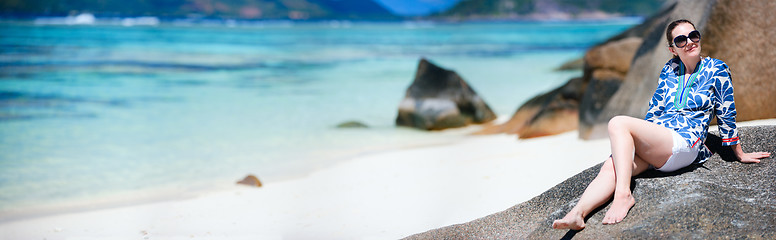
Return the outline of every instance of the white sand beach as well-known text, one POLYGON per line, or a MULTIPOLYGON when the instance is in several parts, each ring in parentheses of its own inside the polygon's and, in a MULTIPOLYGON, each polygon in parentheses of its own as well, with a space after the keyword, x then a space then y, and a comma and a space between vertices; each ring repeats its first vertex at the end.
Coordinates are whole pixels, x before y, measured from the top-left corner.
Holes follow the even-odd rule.
MULTIPOLYGON (((588 141, 578 140, 576 131, 559 135, 520 141, 513 135, 470 136, 461 141, 446 145, 393 150, 355 157, 336 165, 299 178, 277 182, 265 182, 261 188, 233 185, 222 191, 203 193, 191 198, 143 203, 14 220, 0 223, 0 239, 300 239, 395 239, 439 227, 466 222, 498 212, 529 199, 587 168, 603 161, 609 155, 609 144, 607 139, 588 141)), ((776 125, 776 119, 745 122, 739 125, 776 125)))

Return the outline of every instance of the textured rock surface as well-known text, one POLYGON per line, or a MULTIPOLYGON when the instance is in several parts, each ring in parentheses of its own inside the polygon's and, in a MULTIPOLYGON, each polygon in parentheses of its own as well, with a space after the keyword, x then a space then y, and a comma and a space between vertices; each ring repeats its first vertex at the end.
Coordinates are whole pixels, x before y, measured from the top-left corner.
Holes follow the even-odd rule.
POLYGON ((501 133, 510 133, 517 134, 521 138, 530 138, 557 134, 577 129, 577 124, 579 103, 584 90, 581 86, 582 82, 582 78, 575 78, 558 88, 530 99, 519 108, 510 120, 500 125, 485 127, 480 133, 484 134, 501 133))
POLYGON ((586 67, 592 71, 592 77, 603 78, 607 78, 605 73, 595 73, 601 71, 610 72, 616 76, 616 77, 623 78, 628 71, 630 66, 630 63, 642 41, 640 37, 630 37, 622 39, 609 42, 606 44, 594 47, 589 50, 584 57, 586 67), (603 75, 603 77, 599 77, 596 75, 603 75))
MULTIPOLYGON (((627 39, 637 39, 640 41, 639 45, 634 47, 635 43, 627 45, 627 49, 620 49, 620 51, 631 51, 632 55, 627 59, 628 68, 621 68, 617 75, 609 74, 605 75, 601 74, 595 74, 597 69, 592 67, 586 68, 583 77, 587 85, 583 98, 580 104, 579 115, 579 133, 582 138, 589 138, 592 132, 593 124, 588 124, 597 122, 604 108, 623 83, 636 56, 643 54, 641 46, 644 44, 644 39, 651 36, 650 34, 660 34, 654 29, 663 29, 668 24, 668 20, 676 5, 674 4, 667 7, 657 14, 644 21, 642 24, 635 26, 616 36, 611 38, 602 44, 594 48, 605 47, 627 39)), ((591 66, 601 65, 593 62, 599 58, 588 58, 591 66)), ((591 54, 591 50, 586 54, 591 54)), ((626 60, 621 58, 624 63, 626 60)), ((640 71, 636 69, 633 71, 640 71)))
POLYGON ((400 104, 396 124, 400 126, 407 126, 427 130, 439 130, 449 128, 461 127, 473 123, 483 123, 494 120, 496 116, 490 108, 462 78, 456 73, 437 66, 425 59, 421 59, 419 63, 415 78, 412 84, 408 89, 405 97, 400 104))
MULTIPOLYGON (((586 187, 597 174, 600 164, 584 171, 530 200, 503 211, 470 222, 437 229, 411 236, 406 239, 554 239, 565 238, 588 239, 714 239, 721 238, 744 239, 776 239, 776 163, 772 156, 758 164, 744 164, 736 161, 730 148, 720 148, 721 138, 711 135, 705 144, 718 154, 702 165, 685 168, 673 173, 646 172, 634 178, 633 193, 637 202, 623 222, 616 225, 601 225, 608 203, 590 215, 585 230, 578 231, 553 230, 551 226, 553 220, 563 217, 575 204, 586 187)), ((746 152, 761 151, 776 153, 776 126, 740 127, 741 141, 746 152)))
POLYGON ((772 79, 776 71, 776 51, 772 51, 776 43, 776 31, 761 31, 772 27, 776 22, 776 2, 772 1, 692 0, 681 0, 664 12, 664 16, 649 23, 650 27, 644 38, 644 42, 639 48, 623 83, 601 109, 581 109, 579 136, 586 139, 606 137, 606 124, 611 117, 618 115, 626 115, 643 118, 648 107, 648 102, 657 85, 657 81, 661 68, 671 57, 665 38, 665 28, 670 21, 683 18, 693 21, 704 37, 702 41, 702 56, 709 56, 723 60, 730 66, 736 93, 736 103, 739 121, 776 117, 776 105, 769 104, 776 101, 776 95, 771 94, 776 88, 776 83, 772 79))
POLYGON ((665 10, 641 24, 633 27, 588 50, 583 58, 569 62, 560 67, 559 70, 582 68, 584 72, 583 77, 573 79, 558 88, 530 99, 520 107, 509 121, 503 124, 484 128, 481 133, 485 134, 500 133, 513 133, 518 134, 520 138, 529 138, 557 134, 578 128, 579 118, 591 117, 595 118, 606 103, 617 90, 628 72, 632 60, 642 42, 643 37, 651 27, 657 26, 667 11, 665 10))
POLYGON ((774 78, 776 73, 776 33, 773 29, 776 24, 776 1, 744 1, 724 0, 716 4, 705 28, 702 49, 706 55, 721 59, 727 63, 731 69, 736 95, 736 105, 738 112, 738 121, 776 117, 776 93, 776 82, 774 78))
POLYGON ((638 27, 635 27, 626 32, 635 32, 632 34, 617 36, 603 44, 595 47, 588 51, 584 58, 586 63, 583 76, 584 84, 584 93, 580 101, 578 112, 579 117, 578 120, 597 116, 600 111, 605 105, 614 93, 618 90, 630 68, 630 64, 634 57, 638 48, 642 43, 642 36, 627 36, 638 33, 638 27))

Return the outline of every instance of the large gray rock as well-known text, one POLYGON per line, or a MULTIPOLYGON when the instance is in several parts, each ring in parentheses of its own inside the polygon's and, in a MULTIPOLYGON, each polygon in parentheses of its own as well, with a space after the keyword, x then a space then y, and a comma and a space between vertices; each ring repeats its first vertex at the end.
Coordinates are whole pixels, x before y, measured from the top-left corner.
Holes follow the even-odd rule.
POLYGON ((710 43, 702 45, 702 50, 709 56, 721 59, 729 65, 732 71, 738 117, 739 121, 770 118, 776 117, 776 105, 772 104, 776 101, 776 82, 773 78, 776 74, 776 51, 776 31, 772 31, 776 23, 776 1, 746 1, 724 0, 716 4, 705 28, 703 41, 710 43))
POLYGON ((633 36, 616 40, 613 39, 599 46, 594 47, 585 54, 585 65, 583 77, 585 85, 584 92, 579 105, 579 116, 578 120, 582 119, 595 118, 608 101, 618 90, 630 68, 630 64, 638 48, 643 42, 641 36, 633 36))
POLYGON ((665 28, 671 21, 683 18, 691 20, 703 34, 702 55, 709 56, 723 60, 730 66, 736 91, 736 103, 739 121, 776 117, 776 105, 769 104, 776 101, 776 95, 771 94, 776 88, 776 83, 771 79, 776 73, 776 51, 770 51, 776 44, 776 31, 768 31, 776 22, 776 2, 772 1, 692 0, 680 0, 668 8, 655 18, 639 28, 648 30, 644 31, 643 44, 639 47, 622 84, 610 98, 600 97, 595 101, 600 107, 590 107, 584 103, 580 114, 579 135, 585 139, 606 137, 606 122, 616 115, 627 115, 643 119, 648 107, 648 102, 657 86, 657 80, 663 65, 671 58, 665 38, 665 28))
MULTIPOLYGON (((406 239, 555 239, 572 237, 578 239, 714 239, 721 238, 744 239, 776 239, 776 163, 772 156, 758 164, 744 164, 737 161, 729 147, 721 147, 721 139, 715 135, 710 135, 706 143, 716 154, 703 165, 685 168, 673 173, 663 173, 652 170, 635 177, 632 186, 637 202, 623 222, 615 225, 601 225, 608 203, 589 215, 585 229, 579 232, 551 229, 552 220, 561 218, 575 205, 583 191, 596 175, 600 168, 600 164, 584 171, 530 200, 503 211, 466 223, 446 227, 410 236, 406 239)), ((739 127, 742 144, 746 152, 763 151, 776 154, 776 126, 739 127)))
MULTIPOLYGON (((579 119, 592 117, 594 119, 622 83, 630 67, 630 64, 642 42, 642 38, 652 28, 662 23, 665 14, 670 11, 667 9, 648 19, 642 24, 633 27, 590 49, 581 60, 584 74, 581 78, 573 78, 563 85, 553 90, 535 97, 520 106, 510 120, 502 124, 484 128, 480 133, 486 134, 501 133, 517 134, 521 138, 531 138, 557 134, 577 129, 579 124, 579 119)), ((565 68, 577 64, 572 62, 561 68, 565 68)))
POLYGON ((580 103, 579 112, 579 133, 586 133, 591 125, 585 123, 596 122, 602 110, 620 87, 630 69, 631 64, 645 37, 654 29, 665 27, 668 14, 672 12, 674 5, 669 6, 653 16, 647 19, 642 23, 627 30, 590 49, 585 56, 585 66, 583 76, 585 85, 584 94, 580 103))
POLYGON ((396 124, 400 126, 405 126, 428 130, 438 130, 465 126, 474 123, 483 123, 494 120, 496 116, 487 104, 476 93, 457 73, 437 66, 425 59, 421 59, 413 82, 407 90, 406 95, 400 104, 396 124))

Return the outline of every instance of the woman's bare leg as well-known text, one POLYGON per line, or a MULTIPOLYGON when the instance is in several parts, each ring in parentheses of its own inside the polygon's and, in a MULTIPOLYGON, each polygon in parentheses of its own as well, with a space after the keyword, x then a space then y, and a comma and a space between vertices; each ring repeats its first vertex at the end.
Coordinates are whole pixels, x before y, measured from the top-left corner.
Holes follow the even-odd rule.
POLYGON ((613 162, 615 177, 615 188, 613 201, 603 220, 603 224, 615 224, 621 222, 626 216, 631 207, 635 204, 635 199, 632 195, 630 189, 630 184, 633 173, 634 156, 638 156, 644 161, 659 168, 663 166, 672 153, 671 150, 673 146, 673 138, 669 129, 641 119, 623 116, 618 116, 610 120, 608 127, 612 151, 613 162))
MULTIPOLYGON (((608 158, 602 166, 596 178, 588 186, 575 207, 571 209, 564 218, 554 221, 553 228, 558 229, 568 229, 579 230, 585 227, 584 218, 592 211, 605 203, 611 198, 615 191, 615 173, 612 158, 608 158)), ((648 169, 650 165, 636 156, 633 163, 633 171, 632 175, 637 175, 648 169)))
POLYGON ((553 224, 553 228, 560 229, 571 229, 578 230, 584 228, 584 219, 591 211, 607 202, 614 195, 612 206, 605 216, 603 222, 605 224, 612 224, 622 221, 631 207, 635 204, 635 200, 632 196, 630 190, 631 177, 645 171, 651 165, 661 168, 670 156, 673 145, 673 139, 669 129, 640 119, 618 116, 610 121, 609 127, 613 156, 604 163, 598 175, 589 185, 574 208, 562 219, 556 220, 553 224), (617 156, 613 155, 617 151, 617 156))

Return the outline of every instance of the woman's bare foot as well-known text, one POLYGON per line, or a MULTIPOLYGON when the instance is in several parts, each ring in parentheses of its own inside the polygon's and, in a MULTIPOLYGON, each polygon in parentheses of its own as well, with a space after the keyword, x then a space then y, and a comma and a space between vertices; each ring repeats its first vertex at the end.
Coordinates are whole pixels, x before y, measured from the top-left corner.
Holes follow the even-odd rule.
POLYGON ((629 194, 623 194, 620 196, 615 196, 610 208, 606 213, 604 218, 602 222, 604 224, 616 224, 622 221, 626 216, 628 212, 635 204, 635 199, 632 195, 628 193, 629 194))
POLYGON ((555 220, 552 227, 555 229, 563 229, 580 230, 585 228, 584 217, 578 212, 573 210, 567 214, 563 219, 555 220))

